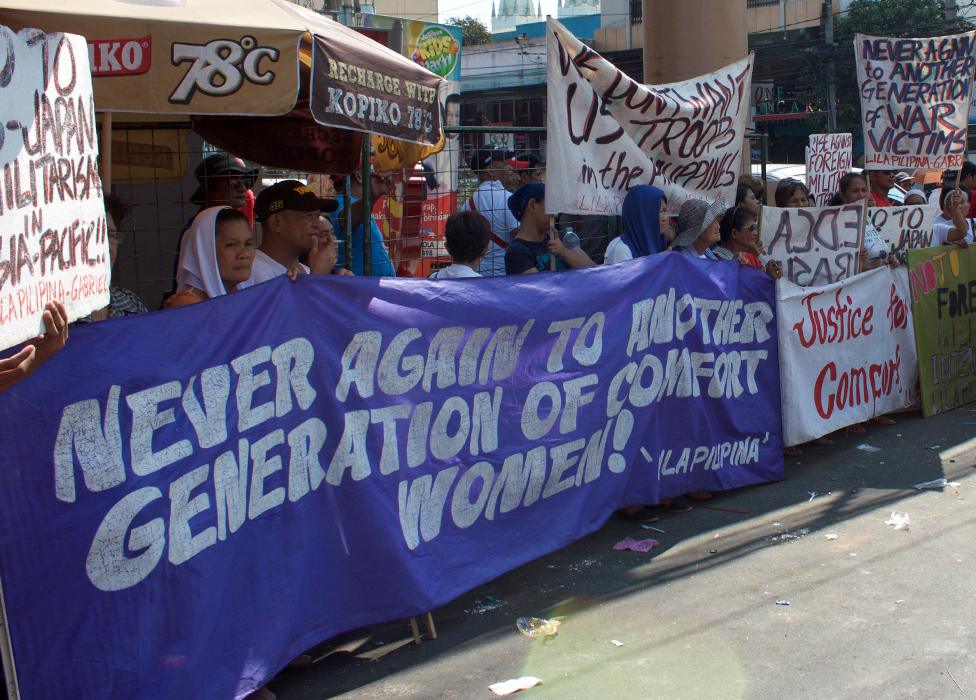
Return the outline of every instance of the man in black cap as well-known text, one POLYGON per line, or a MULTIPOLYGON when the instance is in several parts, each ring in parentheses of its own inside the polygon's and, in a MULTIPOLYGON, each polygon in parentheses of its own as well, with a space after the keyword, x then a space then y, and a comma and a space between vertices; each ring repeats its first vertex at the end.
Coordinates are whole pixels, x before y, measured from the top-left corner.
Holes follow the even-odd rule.
POLYGON ((499 149, 487 149, 477 152, 471 159, 471 169, 479 176, 479 185, 465 205, 464 209, 478 212, 489 221, 492 234, 488 252, 481 261, 478 272, 484 276, 501 276, 505 274, 504 253, 512 237, 512 231, 519 227, 519 223, 514 217, 508 207, 510 194, 501 181, 502 177, 510 171, 505 152, 499 149))
POLYGON ((228 206, 238 209, 244 207, 247 201, 247 192, 253 186, 259 171, 248 167, 243 160, 222 152, 213 154, 202 161, 195 170, 195 176, 200 184, 189 200, 203 208, 215 206, 228 206))
POLYGON ((335 238, 329 233, 325 239, 320 238, 320 217, 322 212, 333 212, 338 206, 337 200, 317 197, 313 189, 296 180, 285 180, 265 189, 258 195, 255 205, 255 215, 262 225, 262 241, 255 258, 249 285, 260 283, 287 273, 291 269, 297 267, 306 274, 332 274, 337 262, 337 248, 335 238), (307 265, 300 262, 301 255, 307 255, 307 265))

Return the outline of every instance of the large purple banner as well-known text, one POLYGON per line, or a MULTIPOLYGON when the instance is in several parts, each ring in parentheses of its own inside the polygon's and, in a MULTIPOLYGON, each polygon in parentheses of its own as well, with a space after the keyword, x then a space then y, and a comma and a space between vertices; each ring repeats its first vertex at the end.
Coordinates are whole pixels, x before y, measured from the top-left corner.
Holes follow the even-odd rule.
POLYGON ((258 687, 301 651, 341 631, 429 610, 492 578, 596 530, 615 509, 701 489, 720 490, 782 478, 782 450, 776 329, 772 282, 756 270, 669 254, 606 268, 486 280, 282 279, 195 306, 76 329, 67 347, 37 374, 0 397, 4 467, 0 472, 0 572, 23 697, 119 698, 240 697, 258 687))

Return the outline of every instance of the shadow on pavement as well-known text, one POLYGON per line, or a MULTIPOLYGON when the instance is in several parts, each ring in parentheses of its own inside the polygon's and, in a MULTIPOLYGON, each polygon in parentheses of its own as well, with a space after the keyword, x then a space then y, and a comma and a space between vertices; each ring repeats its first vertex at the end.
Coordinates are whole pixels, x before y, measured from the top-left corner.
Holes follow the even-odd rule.
MULTIPOLYGON (((969 474, 976 464, 976 445, 966 445, 976 434, 976 409, 964 408, 926 420, 917 412, 896 415, 896 426, 869 425, 867 434, 847 435, 842 431, 832 436, 836 444, 825 446, 804 445, 801 456, 787 457, 785 481, 720 493, 686 513, 665 514, 652 526, 665 532, 659 533, 612 517, 599 531, 558 551, 534 561, 466 593, 433 613, 439 638, 419 645, 409 644, 375 661, 360 660, 349 653, 337 653, 312 666, 283 672, 269 685, 281 700, 304 700, 352 692, 402 670, 429 663, 460 650, 470 650, 504 635, 516 635, 516 617, 567 615, 720 567, 763 548, 780 546, 797 538, 828 533, 844 521, 867 512, 882 509, 898 510, 900 500, 919 494, 912 485, 942 477, 951 480, 969 474), (624 537, 658 539, 662 545, 648 554, 614 551, 611 546, 624 537), (881 449, 877 452, 857 449, 862 443, 881 449)), ((346 640, 370 638, 355 654, 410 636, 406 620, 351 632, 318 647, 316 657, 346 640)), ((682 629, 675 634, 692 634, 702 630, 682 629)))

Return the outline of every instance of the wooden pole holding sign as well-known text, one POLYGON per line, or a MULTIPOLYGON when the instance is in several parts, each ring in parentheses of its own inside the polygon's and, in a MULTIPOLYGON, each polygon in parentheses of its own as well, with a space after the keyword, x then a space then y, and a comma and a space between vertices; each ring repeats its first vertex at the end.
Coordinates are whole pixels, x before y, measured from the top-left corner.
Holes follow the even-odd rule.
POLYGON ((18 685, 8 618, 3 593, 2 583, 0 583, 0 624, 2 628, 0 632, 0 653, 5 680, 8 700, 20 700, 19 685, 18 685))
MULTIPOLYGON (((547 242, 550 235, 558 235, 555 229, 555 216, 550 214, 549 219, 549 234, 547 234, 547 242)), ((550 259, 550 271, 556 271, 556 256, 552 255, 550 259)))
POLYGON ((99 166, 102 189, 105 194, 111 192, 112 186, 112 112, 103 112, 100 131, 100 161, 99 166))
POLYGON ((868 211, 871 201, 873 201, 873 196, 870 179, 870 172, 866 167, 863 172, 866 182, 868 192, 863 202, 863 207, 861 219, 858 231, 856 262, 856 273, 863 272, 861 254, 864 244, 864 234, 868 217, 868 211))

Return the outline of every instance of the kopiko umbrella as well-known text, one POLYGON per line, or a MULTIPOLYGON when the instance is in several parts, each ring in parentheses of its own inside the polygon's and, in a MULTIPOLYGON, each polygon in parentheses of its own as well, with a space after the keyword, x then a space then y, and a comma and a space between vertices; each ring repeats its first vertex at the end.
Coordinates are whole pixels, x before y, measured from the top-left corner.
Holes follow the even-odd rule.
POLYGON ((438 144, 442 136, 437 98, 443 80, 407 58, 326 17, 281 0, 142 0, 138 3, 115 0, 87 0, 83 3, 66 3, 62 0, 0 1, 0 23, 15 29, 33 28, 82 34, 88 42, 96 107, 99 111, 199 116, 194 125, 205 137, 241 156, 263 164, 335 172, 349 171, 357 160, 359 139, 347 131, 366 132, 426 145, 438 144), (249 127, 241 117, 256 118, 249 127), (347 130, 345 134, 332 133, 332 129, 347 130))

